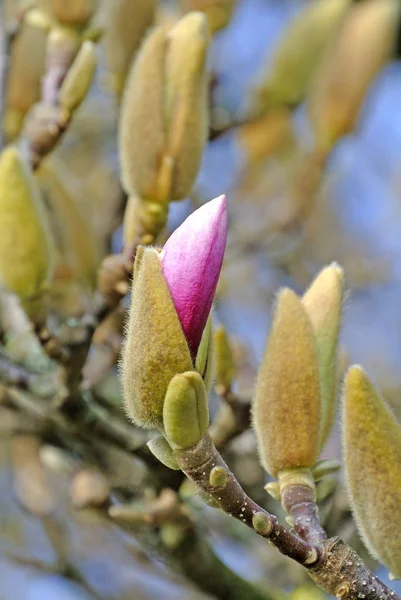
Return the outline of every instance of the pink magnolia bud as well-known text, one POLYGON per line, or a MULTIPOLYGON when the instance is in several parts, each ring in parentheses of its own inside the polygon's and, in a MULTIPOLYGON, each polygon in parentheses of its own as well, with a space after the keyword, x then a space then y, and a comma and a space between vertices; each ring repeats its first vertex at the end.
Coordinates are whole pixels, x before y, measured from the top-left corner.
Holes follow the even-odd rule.
POLYGON ((222 264, 226 244, 227 232, 227 220, 226 197, 222 195, 204 205, 189 216, 185 221, 171 236, 165 245, 161 253, 162 271, 165 278, 184 333, 188 343, 192 356, 196 356, 201 339, 212 305, 222 264))

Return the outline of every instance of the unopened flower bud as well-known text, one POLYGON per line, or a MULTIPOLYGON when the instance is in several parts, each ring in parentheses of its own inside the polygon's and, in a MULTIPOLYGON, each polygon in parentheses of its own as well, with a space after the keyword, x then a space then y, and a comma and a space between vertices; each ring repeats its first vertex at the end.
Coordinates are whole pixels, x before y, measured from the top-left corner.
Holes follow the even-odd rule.
POLYGON ((233 12, 237 4, 237 0, 181 0, 181 4, 184 10, 189 11, 201 11, 205 13, 212 33, 217 31, 226 27, 230 21, 233 12))
POLYGON ((321 448, 326 442, 334 422, 336 414, 337 374, 337 354, 344 295, 343 282, 343 270, 336 263, 321 271, 304 295, 302 301, 313 327, 315 334, 321 386, 322 402, 321 448))
POLYGON ((140 197, 163 203, 184 198, 191 190, 197 175, 203 150, 207 137, 207 91, 206 58, 209 42, 205 17, 200 13, 190 13, 178 22, 170 32, 161 27, 154 30, 148 37, 138 55, 128 79, 123 101, 120 123, 120 153, 123 184, 128 193, 136 192, 140 197))
POLYGON ((290 23, 279 42, 272 59, 269 56, 269 64, 267 77, 261 76, 262 82, 256 91, 258 107, 263 108, 271 108, 272 106, 293 105, 301 101, 325 49, 335 35, 351 0, 326 0, 325 1, 308 4, 290 23))
POLYGON ((71 113, 79 106, 86 96, 92 83, 95 73, 97 64, 96 47, 91 41, 85 41, 82 45, 63 82, 59 92, 59 104, 66 110, 71 113))
POLYGON ((365 544, 373 555, 391 570, 394 575, 401 579, 401 524, 399 516, 399 509, 401 505, 401 427, 386 404, 378 395, 362 369, 354 365, 349 371, 346 379, 344 401, 343 432, 346 474, 351 505, 359 531, 365 544))
POLYGON ((12 147, 8 147, 0 156, 0 282, 26 301, 41 291, 49 275, 50 263, 50 252, 49 231, 38 187, 34 178, 28 167, 24 163, 18 151, 12 147))
POLYGON ((293 291, 285 288, 279 295, 265 354, 259 372, 253 411, 253 421, 257 436, 262 464, 271 475, 275 476, 282 470, 303 467, 310 467, 315 463, 319 449, 319 439, 321 404, 316 345, 312 326, 301 301, 293 291))
POLYGON ((98 0, 36 0, 37 6, 46 14, 53 18, 61 24, 69 26, 73 26, 81 28, 84 27, 93 16, 97 8, 98 0))
POLYGON ((107 25, 103 41, 107 66, 113 78, 113 87, 120 96, 124 88, 125 81, 135 54, 146 32, 154 21, 156 9, 156 0, 114 0, 108 4, 107 25))
POLYGON ((355 4, 348 12, 338 35, 326 57, 322 62, 311 90, 308 102, 310 118, 315 135, 317 146, 329 150, 339 137, 352 131, 357 123, 362 106, 368 91, 378 73, 390 58, 395 48, 400 17, 401 5, 398 0, 371 0, 355 4))
POLYGON ((197 444, 206 432, 209 424, 209 412, 207 394, 203 380, 200 374, 195 371, 190 371, 185 373, 175 375, 168 386, 163 409, 163 424, 167 440, 175 446, 182 449, 188 448, 197 444))

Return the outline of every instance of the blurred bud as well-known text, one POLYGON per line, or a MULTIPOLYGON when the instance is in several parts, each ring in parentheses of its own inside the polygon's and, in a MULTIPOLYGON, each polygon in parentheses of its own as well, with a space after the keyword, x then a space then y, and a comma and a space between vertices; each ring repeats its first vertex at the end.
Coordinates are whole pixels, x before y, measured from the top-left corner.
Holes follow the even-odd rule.
POLYGON ((180 470, 171 447, 163 436, 159 436, 154 438, 147 443, 149 449, 156 458, 163 464, 169 468, 173 470, 180 470))
POLYGON ((84 27, 93 16, 97 8, 98 0, 36 0, 37 6, 46 14, 53 18, 61 24, 67 26, 84 27))
POLYGON ((38 294, 42 289, 49 275, 50 263, 50 252, 49 233, 39 192, 35 179, 15 148, 9 147, 0 155, 0 282, 23 299, 28 299, 38 294))
POLYGON ((86 96, 92 83, 96 71, 97 61, 96 49, 94 44, 89 41, 85 41, 82 45, 63 82, 59 92, 59 104, 66 110, 71 113, 79 106, 86 96))
POLYGON ((6 94, 5 100, 6 104, 3 126, 6 137, 10 139, 16 137, 20 130, 24 116, 30 107, 39 100, 41 92, 41 79, 45 69, 45 62, 48 25, 45 21, 30 18, 39 11, 33 10, 28 12, 12 45, 9 58, 6 94))
POLYGON ((216 330, 214 334, 215 368, 216 384, 224 390, 230 390, 235 373, 235 368, 234 359, 230 342, 226 331, 224 327, 220 326, 216 330))
POLYGON ((136 192, 140 197, 162 203, 183 198, 190 193, 197 175, 203 150, 207 137, 207 91, 206 56, 209 43, 205 18, 201 13, 191 13, 179 21, 175 27, 168 33, 161 27, 154 30, 148 37, 139 53, 129 76, 123 100, 120 123, 120 151, 123 184, 128 193, 136 192))
POLYGON ((316 346, 312 326, 301 301, 293 291, 284 288, 279 295, 266 350, 259 372, 253 411, 253 421, 257 436, 260 454, 263 465, 271 475, 275 476, 282 470, 303 467, 310 467, 315 463, 319 449, 319 440, 321 400, 316 346))
POLYGON ((214 33, 217 31, 226 27, 230 21, 233 12, 237 4, 237 0, 181 0, 181 6, 186 12, 191 11, 199 11, 204 12, 207 18, 211 32, 214 33))
POLYGON ((267 77, 262 82, 256 91, 256 100, 260 108, 268 109, 275 106, 292 105, 299 103, 302 99, 321 58, 322 53, 336 32, 348 7, 352 2, 349 0, 327 0, 309 4, 292 21, 279 42, 272 59, 269 57, 269 69, 267 77))
POLYGON ((200 374, 194 371, 190 371, 185 373, 175 375, 168 386, 163 409, 163 424, 168 442, 182 449, 188 448, 197 444, 206 432, 209 424, 209 412, 207 394, 203 380, 200 374))
POLYGON ((127 337, 123 353, 122 377, 128 413, 137 424, 149 427, 161 426, 164 400, 168 386, 174 375, 191 370, 193 366, 189 349, 163 274, 160 258, 157 250, 146 248, 136 259, 130 316, 127 331, 127 337))
POLYGON ((223 260, 227 235, 227 209, 225 196, 221 196, 204 205, 187 218, 183 224, 172 234, 161 252, 162 270, 184 333, 193 356, 196 356, 204 329, 211 309, 223 260))
POLYGON ((361 368, 353 365, 348 372, 345 387, 343 429, 346 473, 351 504, 359 530, 366 545, 372 554, 381 562, 388 567, 395 576, 401 578, 401 526, 399 516, 399 508, 401 504, 401 429, 390 410, 376 392, 361 368))
POLYGON ((61 85, 72 65, 81 45, 81 40, 79 34, 74 30, 62 26, 54 28, 50 32, 47 40, 46 57, 46 71, 42 81, 42 99, 45 104, 52 105, 58 104, 59 89, 61 85))
POLYGON ((156 11, 156 0, 112 0, 109 4, 109 8, 107 16, 107 25, 104 37, 104 44, 107 66, 113 78, 113 87, 119 96, 123 92, 125 81, 135 54, 140 45, 145 33, 153 23, 156 11))
POLYGON ((310 117, 317 145, 325 149, 331 147, 339 137, 352 131, 357 123, 362 105, 369 89, 378 73, 390 58, 395 48, 401 5, 398 0, 371 0, 357 4, 351 8, 332 47, 322 62, 311 90, 308 103, 310 117))
POLYGON ((334 423, 336 414, 337 372, 337 354, 344 293, 343 286, 343 269, 334 263, 320 272, 302 298, 302 302, 312 324, 315 334, 321 386, 322 404, 322 415, 320 448, 322 448, 326 441, 334 423))

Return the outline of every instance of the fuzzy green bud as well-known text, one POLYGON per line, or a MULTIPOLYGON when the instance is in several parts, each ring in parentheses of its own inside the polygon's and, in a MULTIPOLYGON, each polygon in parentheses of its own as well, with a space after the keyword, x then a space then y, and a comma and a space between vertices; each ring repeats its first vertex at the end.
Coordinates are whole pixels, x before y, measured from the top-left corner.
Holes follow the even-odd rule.
POLYGON ((133 58, 146 32, 153 23, 156 11, 156 0, 114 0, 108 4, 107 25, 103 41, 107 66, 112 78, 112 86, 119 96, 123 92, 125 81, 133 58))
POLYGON ((320 448, 322 448, 327 439, 335 420, 337 403, 337 354, 344 295, 343 276, 343 270, 336 263, 321 271, 304 295, 302 301, 314 329, 316 341, 322 400, 322 415, 320 448))
POLYGON ((278 44, 273 57, 269 62, 269 70, 267 76, 261 75, 264 79, 257 91, 257 103, 264 108, 270 108, 274 106, 293 105, 301 101, 307 90, 309 84, 324 51, 332 39, 342 20, 350 0, 325 0, 325 1, 308 4, 291 22, 278 44))
POLYGON ((235 366, 233 354, 229 338, 224 327, 220 326, 216 330, 214 334, 215 364, 216 385, 220 387, 224 390, 230 389, 235 373, 235 366))
POLYGON ((209 424, 209 412, 207 395, 205 386, 201 375, 195 371, 190 371, 182 374, 175 375, 168 386, 163 409, 163 424, 167 440, 176 447, 183 449, 188 448, 197 444, 206 432, 209 424))
POLYGON ((120 152, 123 185, 129 194, 136 192, 140 197, 163 203, 184 198, 191 190, 197 175, 208 129, 206 57, 209 44, 207 26, 204 15, 200 13, 190 13, 178 22, 169 33, 162 26, 152 31, 139 53, 128 78, 123 100, 120 123, 120 152))
POLYGON ((0 156, 0 282, 23 299, 28 300, 39 293, 43 288, 48 278, 50 267, 50 242, 48 226, 38 187, 33 175, 22 159, 16 148, 8 147, 0 156))
POLYGON ((158 250, 142 247, 136 258, 134 268, 134 278, 130 314, 127 327, 126 340, 123 352, 121 369, 125 400, 128 413, 136 424, 151 428, 162 426, 163 406, 168 386, 175 374, 190 371, 193 367, 190 352, 164 277, 161 268, 158 250))
POLYGON ((301 467, 310 467, 315 463, 319 449, 319 437, 321 409, 320 386, 315 338, 311 323, 299 297, 292 291, 284 288, 279 295, 271 331, 258 377, 253 410, 253 421, 257 437, 261 459, 264 466, 271 475, 276 476, 279 471, 301 467))
POLYGON ((86 40, 82 45, 64 80, 59 92, 59 104, 71 114, 79 106, 86 96, 92 83, 95 74, 97 63, 96 48, 94 43, 86 40))
POLYGON ((391 570, 394 575, 401 579, 401 524, 399 516, 399 508, 401 504, 401 428, 390 410, 379 396, 361 368, 353 365, 348 372, 346 379, 344 401, 343 434, 346 474, 351 504, 358 528, 367 547, 374 556, 391 570))

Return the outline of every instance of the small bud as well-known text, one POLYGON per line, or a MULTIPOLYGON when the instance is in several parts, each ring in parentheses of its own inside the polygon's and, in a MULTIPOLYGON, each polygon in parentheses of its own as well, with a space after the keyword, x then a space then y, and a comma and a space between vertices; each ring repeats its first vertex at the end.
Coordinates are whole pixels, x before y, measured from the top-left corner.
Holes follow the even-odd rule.
POLYGON ((355 4, 348 12, 333 46, 321 64, 311 90, 308 102, 310 118, 315 135, 317 146, 329 150, 339 137, 351 132, 356 126, 365 97, 376 76, 390 58, 395 48, 401 5, 398 0, 373 0, 355 4))
POLYGON ((191 11, 200 11, 204 12, 207 18, 211 32, 214 33, 226 27, 229 23, 238 0, 181 0, 182 7, 186 12, 191 11))
POLYGON ((220 487, 225 485, 229 477, 228 470, 221 466, 216 466, 211 470, 209 478, 209 482, 212 487, 220 487))
POLYGON ((401 578, 401 523, 399 517, 399 508, 401 504, 401 428, 390 410, 378 395, 362 369, 354 365, 348 372, 345 385, 343 429, 346 474, 351 504, 358 528, 363 540, 371 553, 397 576, 401 578))
POLYGON ((123 92, 125 81, 135 54, 139 47, 146 32, 154 21, 156 10, 156 0, 114 0, 109 4, 107 16, 107 25, 103 41, 107 66, 113 78, 113 87, 119 96, 123 92))
POLYGON ((191 13, 179 21, 169 34, 162 26, 152 31, 139 52, 128 79, 122 105, 120 124, 120 152, 123 184, 128 193, 136 192, 140 197, 163 203, 184 198, 191 190, 197 175, 203 150, 207 137, 207 95, 206 56, 209 43, 205 18, 201 13, 191 13))
POLYGON ((269 57, 268 75, 256 91, 258 104, 265 108, 286 105, 292 106, 300 102, 307 90, 309 84, 324 51, 337 31, 351 0, 325 0, 325 1, 308 4, 290 23, 279 42, 274 54, 273 58, 269 57))
POLYGON ((40 292, 48 278, 50 267, 50 250, 49 231, 38 187, 34 178, 28 167, 24 163, 18 151, 12 147, 8 147, 0 156, 0 282, 22 298, 27 300, 40 292))
POLYGON ((273 524, 271 519, 266 513, 262 512, 258 512, 253 515, 252 522, 253 527, 257 533, 263 535, 267 535, 272 532, 273 528, 273 524))
POLYGON ((79 106, 86 96, 92 83, 95 74, 97 63, 96 49, 94 44, 89 41, 85 41, 82 45, 64 80, 59 93, 59 103, 63 108, 71 113, 79 106))
POLYGON ((224 327, 220 326, 216 330, 214 334, 215 364, 216 384, 226 390, 230 389, 235 373, 235 365, 232 350, 228 336, 224 327))
POLYGON ((337 403, 337 353, 344 294, 343 285, 343 270, 338 265, 334 264, 321 271, 303 297, 302 302, 308 315, 315 333, 320 380, 321 384, 322 408, 321 438, 320 447, 324 446, 335 420, 337 403))
POLYGON ((268 343, 258 377, 253 412, 253 421, 258 441, 262 464, 271 475, 276 476, 279 471, 301 467, 311 467, 315 463, 319 448, 319 438, 321 403, 316 347, 312 326, 300 300, 294 292, 285 288, 279 295, 268 343))
POLYGON ((137 424, 147 427, 161 426, 164 401, 168 386, 175 374, 191 370, 193 366, 187 343, 164 277, 158 251, 147 248, 138 254, 135 263, 130 315, 127 330, 127 336, 123 353, 122 374, 124 393, 128 413, 137 424))
POLYGON ((167 467, 173 470, 180 470, 171 447, 163 436, 159 436, 154 438, 147 443, 149 449, 156 458, 163 464, 167 467))
POLYGON ((227 212, 225 196, 221 196, 198 209, 173 233, 163 248, 161 255, 163 274, 166 280, 171 296, 192 355, 196 356, 211 308, 222 264, 225 249, 227 233, 227 212))
POLYGON ((270 482, 264 486, 265 491, 275 500, 277 501, 281 501, 281 496, 280 485, 278 482, 274 481, 275 482, 270 482))
POLYGON ((192 371, 181 374, 175 375, 168 386, 163 409, 163 424, 166 434, 167 440, 176 446, 183 449, 188 448, 197 444, 206 432, 209 425, 209 412, 207 394, 203 380, 199 373, 192 371))
POLYGON ((53 18, 61 24, 69 26, 84 27, 93 16, 97 7, 98 0, 36 0, 36 5, 46 14, 53 18))

